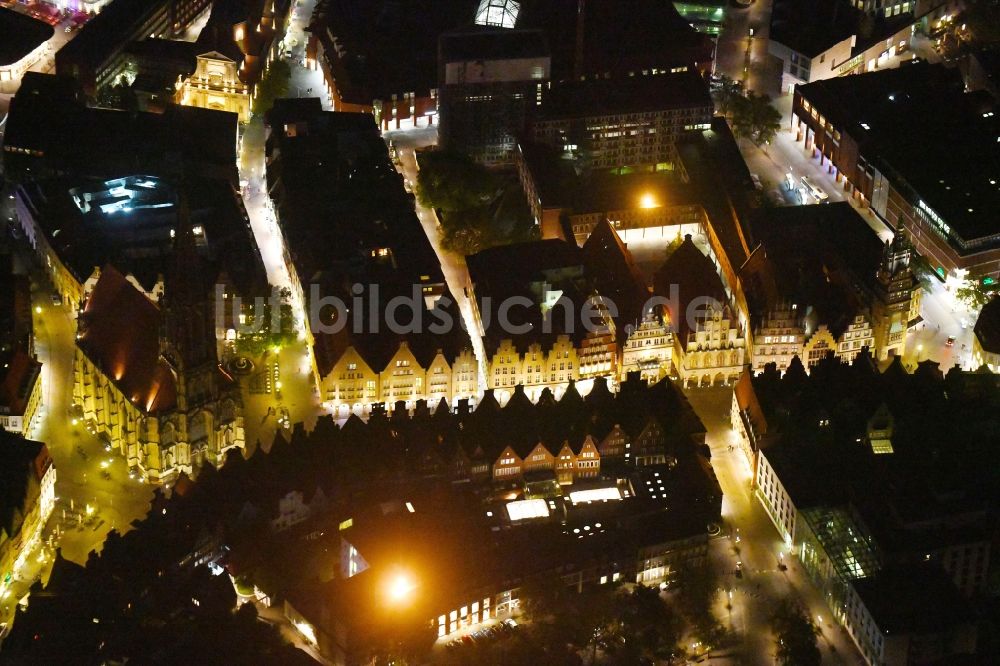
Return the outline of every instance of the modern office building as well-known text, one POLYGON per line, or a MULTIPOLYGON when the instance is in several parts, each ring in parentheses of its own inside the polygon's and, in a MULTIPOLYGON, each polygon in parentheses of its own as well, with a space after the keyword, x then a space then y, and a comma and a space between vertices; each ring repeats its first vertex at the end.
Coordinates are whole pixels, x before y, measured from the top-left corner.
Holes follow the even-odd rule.
POLYGON ((995 101, 985 93, 965 93, 960 72, 940 65, 919 64, 893 70, 821 81, 796 88, 791 125, 797 136, 849 193, 881 217, 891 228, 905 231, 911 244, 949 287, 959 286, 967 279, 1000 279, 1000 229, 992 213, 1000 204, 1000 145, 996 140, 1000 123, 995 101))
POLYGON ((550 76, 550 59, 544 34, 537 30, 491 30, 448 34, 441 36, 439 56, 440 71, 438 84, 440 127, 440 142, 442 147, 467 153, 477 161, 489 165, 512 163, 517 137, 524 134, 550 76))
POLYGON ((706 81, 694 70, 683 66, 668 70, 652 69, 649 75, 616 80, 608 79, 562 82, 543 87, 540 104, 531 123, 531 133, 536 141, 573 154, 581 154, 589 168, 597 170, 621 170, 625 169, 671 171, 676 168, 677 157, 675 143, 683 132, 710 129, 714 108, 706 81))

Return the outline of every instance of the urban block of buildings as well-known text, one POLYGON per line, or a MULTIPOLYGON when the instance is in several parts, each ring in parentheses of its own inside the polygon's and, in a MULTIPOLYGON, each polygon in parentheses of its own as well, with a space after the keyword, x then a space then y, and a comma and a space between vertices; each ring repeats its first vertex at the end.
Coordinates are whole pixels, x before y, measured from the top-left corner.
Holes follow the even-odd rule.
POLYGON ((35 358, 30 286, 26 275, 14 274, 12 255, 4 253, 0 255, 0 429, 29 438, 42 413, 43 382, 40 362, 35 358))
POLYGON ((29 554, 40 541, 42 531, 55 505, 56 468, 45 444, 25 439, 20 435, 0 429, 0 595, 8 596, 15 577, 23 574, 22 570, 29 554))
POLYGON ((995 297, 983 307, 975 324, 972 348, 973 367, 978 368, 985 367, 995 373, 1000 373, 1000 298, 995 297))
POLYGON ((910 265, 913 251, 904 232, 897 234, 891 243, 881 243, 864 220, 845 202, 818 206, 801 206, 762 211, 748 223, 754 242, 759 244, 742 272, 749 291, 755 317, 752 356, 752 371, 761 372, 770 362, 783 372, 796 356, 809 369, 831 352, 849 363, 866 347, 880 361, 892 356, 903 356, 906 350, 906 332, 919 322, 922 288, 910 265))
POLYGON ((869 664, 898 664, 956 658, 975 651, 976 631, 971 602, 988 584, 994 529, 991 513, 996 488, 991 465, 982 466, 982 456, 992 456, 991 439, 970 434, 993 418, 998 385, 996 374, 950 371, 945 378, 931 361, 925 361, 910 375, 897 357, 881 375, 866 350, 849 365, 829 354, 806 375, 802 362, 795 360, 782 378, 772 364, 759 376, 744 375, 734 393, 732 421, 754 474, 754 494, 773 521, 783 541, 827 599, 834 617, 843 625, 869 664))
POLYGON ((943 65, 915 64, 900 69, 825 80, 796 87, 792 123, 797 139, 815 154, 850 195, 867 206, 894 230, 905 230, 915 249, 951 288, 961 286, 964 280, 1000 279, 1000 229, 991 213, 1000 203, 1000 147, 996 140, 1000 119, 996 115, 996 101, 984 92, 966 93, 960 73, 943 65), (914 134, 923 137, 918 146, 912 140, 914 134))
POLYGON ((954 15, 963 5, 957 0, 833 0, 816 4, 807 0, 776 0, 771 14, 768 53, 782 62, 781 90, 792 94, 796 86, 827 79, 897 67, 909 59, 904 55, 911 49, 911 41, 918 31, 926 34, 944 18, 954 15))
POLYGON ((287 441, 279 435, 266 453, 260 448, 247 460, 234 456, 216 472, 204 474, 193 484, 182 478, 174 486, 174 499, 161 505, 172 513, 189 499, 219 496, 217 528, 207 535, 197 557, 218 564, 240 583, 240 599, 277 607, 310 644, 335 663, 356 663, 391 630, 399 635, 408 621, 386 617, 383 595, 387 578, 405 574, 420 591, 409 610, 413 624, 429 628, 430 640, 449 641, 461 632, 494 620, 518 616, 522 587, 536 581, 559 580, 576 588, 626 581, 655 586, 674 579, 680 569, 701 565, 706 560, 710 525, 719 519, 721 493, 704 453, 704 428, 676 386, 666 380, 651 387, 636 375, 615 395, 602 382, 585 398, 571 388, 557 401, 550 392, 535 404, 520 394, 502 408, 489 390, 473 411, 465 400, 457 410, 431 410, 423 401, 413 410, 374 411, 366 422, 352 416, 339 428, 330 416, 321 417, 309 434, 298 424, 287 441))

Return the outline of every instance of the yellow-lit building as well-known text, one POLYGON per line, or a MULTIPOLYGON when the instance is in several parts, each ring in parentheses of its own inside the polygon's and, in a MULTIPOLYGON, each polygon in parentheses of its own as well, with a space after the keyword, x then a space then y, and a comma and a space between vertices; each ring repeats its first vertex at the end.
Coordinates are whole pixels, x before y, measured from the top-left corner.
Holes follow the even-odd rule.
POLYGON ((16 435, 0 431, 0 483, 5 488, 24 488, 23 494, 6 492, 0 499, 0 598, 5 598, 16 576, 23 576, 27 574, 23 569, 28 556, 39 542, 44 527, 54 508, 55 494, 56 470, 48 450, 44 444, 24 439, 16 435))
POLYGON ((648 312, 638 328, 630 334, 624 345, 621 372, 623 380, 628 372, 639 371, 643 379, 651 383, 658 381, 672 372, 672 364, 674 337, 657 313, 648 312))
POLYGON ((216 341, 210 317, 211 308, 184 304, 177 298, 162 314, 159 306, 148 299, 111 266, 105 268, 78 317, 77 347, 74 358, 74 403, 87 428, 106 441, 125 458, 130 469, 152 482, 164 482, 183 472, 192 475, 205 463, 220 466, 231 449, 245 447, 245 435, 238 386, 221 368, 216 360, 216 341))
POLYGON ((189 78, 178 80, 176 88, 176 99, 179 104, 229 112, 238 114, 240 122, 245 123, 249 121, 251 100, 250 89, 240 78, 240 64, 215 50, 197 56, 195 71, 189 78))
POLYGON ((734 383, 742 372, 746 351, 746 341, 738 326, 722 308, 712 308, 707 316, 698 320, 694 331, 690 332, 686 343, 683 347, 677 342, 677 363, 679 375, 686 386, 692 383, 697 386, 734 383))

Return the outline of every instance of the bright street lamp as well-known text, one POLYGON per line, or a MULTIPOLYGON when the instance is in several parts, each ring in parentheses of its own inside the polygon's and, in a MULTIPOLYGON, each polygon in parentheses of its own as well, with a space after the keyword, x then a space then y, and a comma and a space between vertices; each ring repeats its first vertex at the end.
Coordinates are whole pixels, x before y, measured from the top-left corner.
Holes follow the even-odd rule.
POLYGON ((653 193, 647 192, 642 195, 640 199, 640 208, 645 209, 650 209, 658 207, 659 205, 656 198, 653 193))
POLYGON ((386 595, 389 602, 394 605, 401 605, 407 603, 411 598, 416 585, 412 577, 406 573, 400 572, 395 574, 390 578, 386 587, 386 595))

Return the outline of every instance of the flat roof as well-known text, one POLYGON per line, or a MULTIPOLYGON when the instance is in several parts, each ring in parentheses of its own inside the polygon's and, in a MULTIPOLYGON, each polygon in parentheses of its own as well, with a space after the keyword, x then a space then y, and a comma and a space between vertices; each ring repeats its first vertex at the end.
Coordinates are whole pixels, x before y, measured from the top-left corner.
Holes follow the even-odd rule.
MULTIPOLYGON (((713 52, 713 42, 709 36, 698 32, 679 13, 672 2, 657 0, 629 0, 626 12, 620 0, 588 0, 584 5, 582 74, 589 77, 611 74, 616 77, 651 67, 664 68, 710 62, 713 52)), ((540 28, 546 33, 552 57, 552 81, 573 78, 577 49, 578 10, 581 4, 578 0, 522 0, 517 21, 517 28, 540 28)))
POLYGON ((957 625, 973 622, 970 608, 946 573, 938 566, 920 563, 886 568, 874 576, 852 581, 853 586, 881 632, 889 635, 939 633, 957 625))
POLYGON ((772 7, 769 38, 805 56, 814 57, 819 55, 836 44, 856 34, 863 13, 846 0, 836 0, 820 2, 813 0, 775 0, 772 7))
POLYGON ((542 91, 542 103, 539 109, 539 120, 574 118, 688 108, 713 107, 707 83, 696 70, 692 68, 687 71, 673 73, 664 71, 658 74, 612 79, 559 82, 542 91))
POLYGON ((950 228, 949 240, 962 254, 1000 246, 1000 225, 995 214, 1000 207, 1000 115, 988 96, 966 92, 959 71, 935 64, 918 63, 895 69, 824 80, 797 87, 796 92, 812 104, 837 129, 848 134, 858 143, 860 155, 872 163, 931 218, 936 215, 950 228))
POLYGON ((389 0, 329 0, 316 8, 309 29, 323 44, 324 54, 334 74, 338 92, 345 101, 356 104, 371 105, 374 99, 387 99, 393 94, 415 92, 422 97, 438 85, 438 38, 442 33, 472 23, 479 0, 411 0, 404 2, 389 0))
POLYGON ((439 51, 442 62, 452 62, 474 60, 503 60, 544 57, 548 56, 548 48, 544 33, 540 30, 481 28, 443 34, 439 41, 439 51))
POLYGON ((0 7, 0 34, 3 38, 0 42, 0 67, 11 65, 18 62, 40 45, 50 39, 55 34, 52 26, 44 22, 4 7, 0 7))
MULTIPOLYGON (((26 182, 20 187, 19 193, 54 252, 82 284, 95 269, 110 263, 123 273, 132 275, 148 290, 168 271, 174 252, 173 235, 178 227, 177 191, 173 185, 154 177, 136 175, 104 181, 96 179, 64 178, 26 182)), ((263 294, 266 290, 266 273, 239 195, 227 181, 191 178, 184 186, 192 223, 202 229, 199 252, 214 268, 213 280, 224 272, 243 295, 263 294)))
POLYGON ((67 42, 56 54, 56 69, 59 74, 71 74, 70 68, 74 64, 86 64, 96 69, 105 63, 122 46, 140 36, 134 34, 141 22, 154 13, 164 8, 163 0, 114 0, 105 6, 99 14, 88 21, 79 31, 74 38, 67 42))

